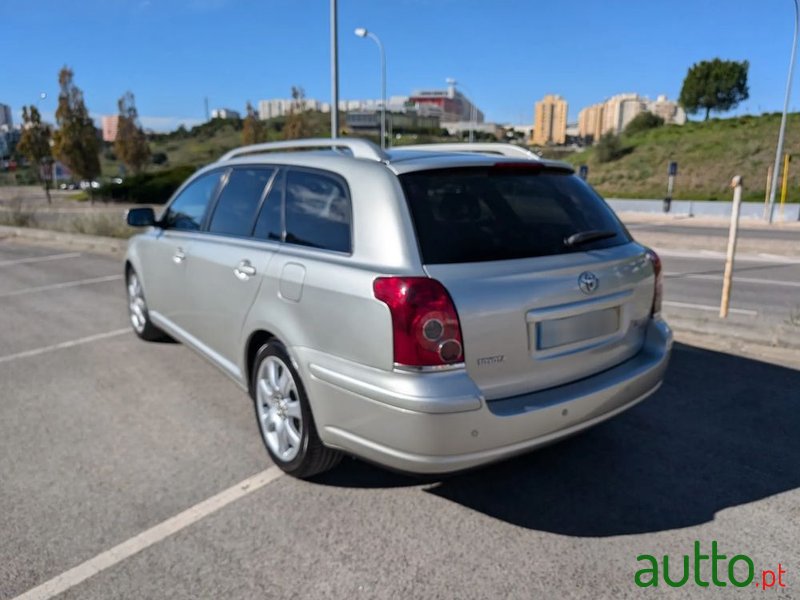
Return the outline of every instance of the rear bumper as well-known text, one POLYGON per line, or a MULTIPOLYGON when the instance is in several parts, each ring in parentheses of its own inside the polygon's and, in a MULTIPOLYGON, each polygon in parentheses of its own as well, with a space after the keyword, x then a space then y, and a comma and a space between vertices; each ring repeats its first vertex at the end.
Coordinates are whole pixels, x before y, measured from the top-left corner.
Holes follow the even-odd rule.
POLYGON ((349 363, 332 365, 330 357, 302 348, 293 348, 304 373, 319 433, 325 443, 372 461, 400 470, 421 473, 441 473, 461 470, 509 457, 553 442, 608 419, 640 402, 659 388, 666 370, 672 345, 672 332, 665 322, 659 319, 650 321, 643 348, 636 356, 613 368, 585 379, 539 392, 486 402, 465 371, 433 374, 406 375, 369 369, 349 363))

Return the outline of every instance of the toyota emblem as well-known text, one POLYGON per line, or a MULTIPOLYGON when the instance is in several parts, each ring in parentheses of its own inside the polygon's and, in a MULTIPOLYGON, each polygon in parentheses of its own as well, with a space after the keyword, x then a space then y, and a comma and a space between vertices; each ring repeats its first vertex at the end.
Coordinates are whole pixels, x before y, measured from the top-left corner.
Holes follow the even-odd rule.
POLYGON ((581 290, 584 294, 590 294, 596 291, 599 285, 599 281, 596 275, 587 271, 580 274, 578 278, 578 283, 581 290))

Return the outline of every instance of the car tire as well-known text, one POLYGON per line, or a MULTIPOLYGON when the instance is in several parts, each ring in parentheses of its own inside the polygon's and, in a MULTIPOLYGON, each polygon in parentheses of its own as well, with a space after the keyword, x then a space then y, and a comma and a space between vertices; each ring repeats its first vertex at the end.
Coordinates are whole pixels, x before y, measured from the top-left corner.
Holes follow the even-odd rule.
POLYGON ((132 328, 138 337, 146 341, 164 341, 172 339, 167 334, 153 324, 150 319, 140 279, 133 268, 128 268, 126 275, 126 284, 128 299, 128 312, 132 328))
POLYGON ((255 357, 250 388, 261 438, 273 462, 286 473, 299 478, 308 478, 331 469, 341 460, 341 453, 325 446, 318 436, 308 398, 301 380, 283 344, 276 340, 271 340, 260 348, 255 357))

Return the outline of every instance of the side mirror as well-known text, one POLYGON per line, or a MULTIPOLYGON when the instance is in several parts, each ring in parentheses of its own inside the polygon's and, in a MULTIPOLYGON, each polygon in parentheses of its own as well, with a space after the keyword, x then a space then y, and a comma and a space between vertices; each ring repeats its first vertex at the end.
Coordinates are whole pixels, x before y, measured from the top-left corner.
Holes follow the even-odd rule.
POLYGON ((145 227, 154 226, 156 223, 155 214, 152 208, 132 208, 134 209, 129 209, 126 215, 126 221, 129 226, 134 227, 145 227))

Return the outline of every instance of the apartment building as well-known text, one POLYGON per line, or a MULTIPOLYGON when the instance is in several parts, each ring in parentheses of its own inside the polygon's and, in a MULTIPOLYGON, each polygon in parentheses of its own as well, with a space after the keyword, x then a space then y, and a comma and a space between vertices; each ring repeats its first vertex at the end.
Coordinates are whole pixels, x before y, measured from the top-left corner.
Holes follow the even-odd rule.
POLYGON ((676 102, 668 100, 665 95, 659 95, 655 101, 634 93, 617 94, 600 103, 586 107, 580 111, 578 118, 578 128, 579 136, 585 140, 597 141, 604 133, 621 133, 630 122, 640 113, 646 111, 651 112, 663 118, 666 124, 672 124, 683 125, 686 120, 686 113, 676 102))
POLYGON ((119 115, 105 115, 101 117, 102 140, 105 142, 114 142, 117 136, 119 123, 119 115))
POLYGON ((533 131, 533 140, 534 145, 564 144, 566 140, 566 135, 568 104, 560 95, 547 95, 541 100, 536 102, 533 131))

